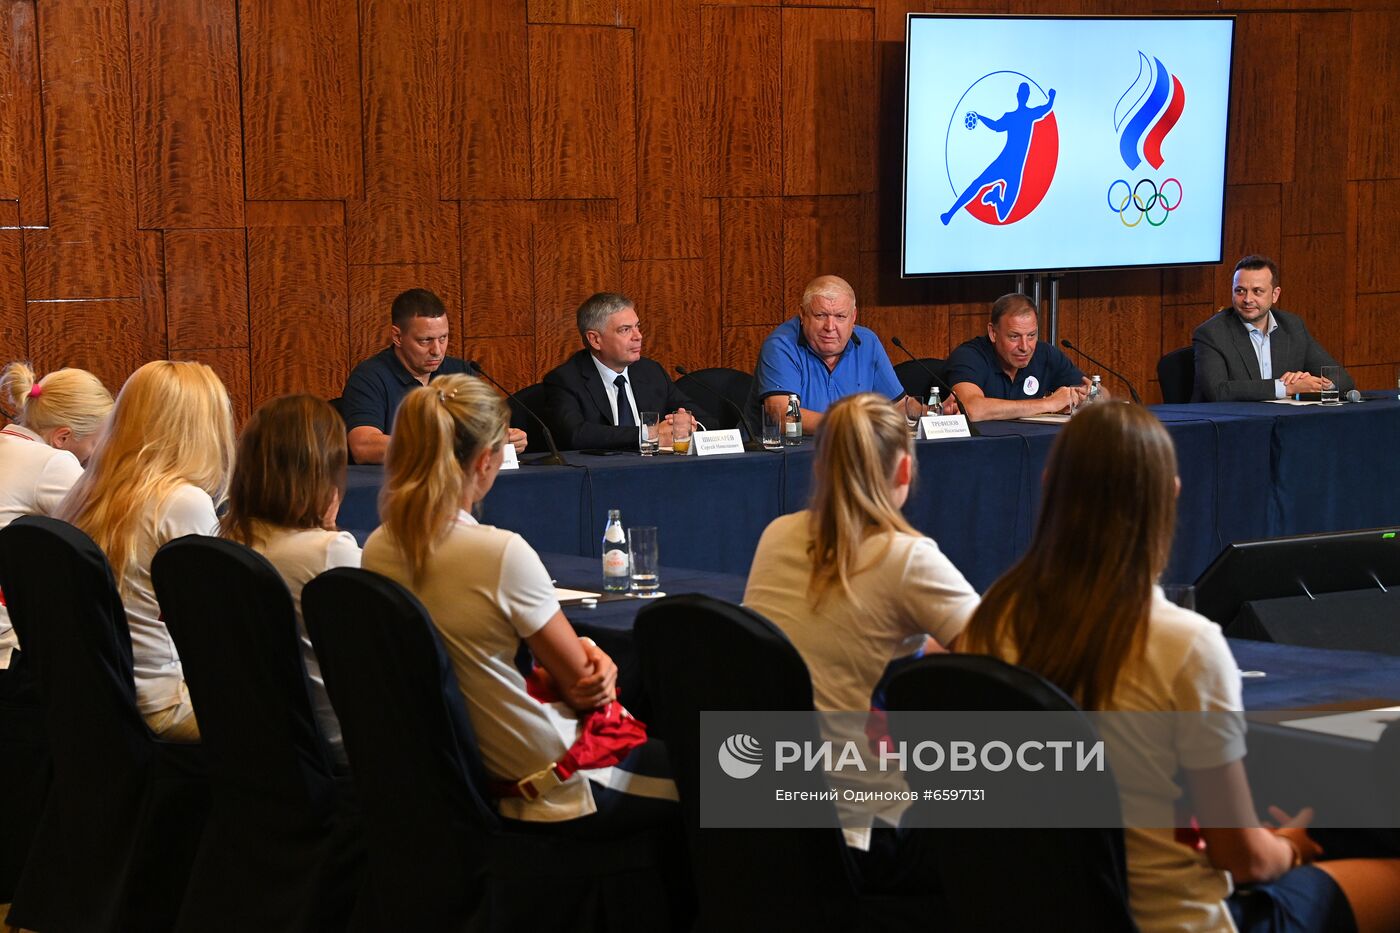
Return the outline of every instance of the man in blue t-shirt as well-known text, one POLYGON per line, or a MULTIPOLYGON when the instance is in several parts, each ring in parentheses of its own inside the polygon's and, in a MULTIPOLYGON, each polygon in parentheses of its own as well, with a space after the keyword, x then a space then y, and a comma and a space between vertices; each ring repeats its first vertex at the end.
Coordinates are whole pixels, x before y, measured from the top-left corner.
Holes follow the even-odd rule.
POLYGON ((871 330, 856 325, 856 302, 853 289, 845 280, 833 275, 823 275, 809 283, 803 293, 800 315, 783 323, 764 340, 755 371, 750 408, 756 418, 762 408, 779 417, 787 410, 789 394, 798 395, 804 433, 813 434, 826 409, 841 397, 861 392, 878 392, 904 408, 907 417, 914 418, 927 411, 918 399, 907 398, 881 343, 871 330))
MULTIPOLYGON (((446 374, 471 374, 466 361, 446 354, 449 330, 445 306, 437 295, 425 289, 414 288, 397 295, 391 307, 391 345, 379 353, 359 363, 350 374, 342 392, 341 411, 346 423, 348 448, 353 463, 377 464, 384 462, 395 413, 405 394, 413 388, 428 385, 433 378, 446 374)), ((524 450, 527 440, 526 432, 510 427, 507 440, 520 452, 524 450)))
POLYGON ((1091 381, 1053 344, 1038 342, 1038 309, 1026 295, 1014 293, 1002 296, 993 304, 987 336, 974 338, 956 347, 947 360, 947 379, 962 400, 971 421, 1005 420, 1067 411, 1084 399, 1091 381))

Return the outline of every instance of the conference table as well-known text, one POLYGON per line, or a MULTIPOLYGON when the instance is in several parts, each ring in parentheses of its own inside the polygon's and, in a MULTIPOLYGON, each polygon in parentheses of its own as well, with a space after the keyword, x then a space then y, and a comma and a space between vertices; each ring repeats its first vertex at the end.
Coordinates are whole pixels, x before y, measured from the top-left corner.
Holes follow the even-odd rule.
MULTIPOLYGON (((1339 406, 1293 406, 1260 402, 1152 406, 1174 440, 1182 483, 1175 542, 1165 582, 1190 584, 1228 543, 1273 536, 1400 525, 1400 405, 1393 393, 1339 406)), ((625 526, 657 525, 661 560, 672 566, 728 573, 746 573, 763 528, 776 516, 805 508, 810 493, 813 445, 809 437, 801 447, 709 457, 564 454, 571 467, 527 465, 501 473, 483 506, 481 521, 519 532, 538 551, 598 558, 608 509, 621 509, 625 526)), ((1016 422, 983 422, 978 437, 918 442, 915 488, 904 511, 914 526, 934 539, 977 589, 982 591, 1028 547, 1038 510, 1041 473, 1059 425, 1016 422)), ((339 524, 362 540, 378 525, 377 500, 383 477, 381 466, 352 466, 339 524)))

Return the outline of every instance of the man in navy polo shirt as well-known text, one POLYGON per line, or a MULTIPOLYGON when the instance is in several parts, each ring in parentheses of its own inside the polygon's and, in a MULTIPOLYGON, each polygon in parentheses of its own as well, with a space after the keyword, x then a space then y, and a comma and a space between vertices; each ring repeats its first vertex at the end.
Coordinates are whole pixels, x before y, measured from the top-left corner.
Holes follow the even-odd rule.
POLYGON ((877 336, 867 328, 856 326, 856 302, 853 289, 845 280, 833 275, 823 275, 810 282, 803 292, 800 315, 783 323, 764 340, 755 371, 751 407, 756 415, 760 406, 779 417, 787 410, 789 394, 797 394, 801 408, 804 434, 813 434, 827 408, 842 397, 861 392, 877 392, 902 405, 910 419, 925 413, 926 408, 919 400, 907 397, 877 336))
POLYGON ((1035 304, 1024 294, 1014 293, 1002 296, 993 304, 987 336, 974 338, 957 347, 947 359, 947 378, 962 400, 971 421, 1004 420, 1067 411, 1085 397, 1090 381, 1055 345, 1038 342, 1038 312, 1035 304))
MULTIPOLYGON (((347 441, 353 463, 376 464, 384 461, 394 416, 405 394, 419 385, 427 385, 439 374, 471 374, 464 360, 446 355, 449 327, 445 308, 440 298, 428 289, 414 288, 395 297, 391 310, 391 346, 358 364, 348 378, 342 393, 341 408, 348 431, 347 441)), ((527 440, 525 432, 511 428, 507 438, 518 451, 523 451, 527 440)))

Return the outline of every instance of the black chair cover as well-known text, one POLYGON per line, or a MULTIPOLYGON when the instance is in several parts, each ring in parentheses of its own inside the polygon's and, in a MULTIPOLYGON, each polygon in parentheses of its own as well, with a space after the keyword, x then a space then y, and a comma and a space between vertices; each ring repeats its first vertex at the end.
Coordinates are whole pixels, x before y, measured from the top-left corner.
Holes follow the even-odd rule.
POLYGON ((343 930, 348 922, 360 845, 348 778, 338 790, 327 748, 313 715, 292 598, 277 570, 260 555, 234 542, 191 534, 164 545, 152 561, 152 577, 165 622, 177 646, 197 714, 213 798, 211 814, 192 869, 177 928, 191 933, 343 930))
POLYGON ((1157 373, 1164 404, 1185 404, 1192 400, 1194 389, 1194 351, 1192 347, 1186 347, 1169 352, 1161 357, 1157 364, 1157 373))
POLYGON ((659 839, 647 836, 600 843, 505 831, 485 792, 487 780, 461 693, 436 631, 420 602, 393 581, 364 570, 338 567, 309 582, 302 594, 303 613, 342 732, 361 805, 369 857, 366 905, 355 920, 375 930, 397 929, 417 931, 488 930, 652 931, 671 926, 653 867, 661 857, 659 839))
POLYGON ((525 431, 528 436, 527 453, 548 452, 549 448, 539 423, 527 411, 525 405, 537 416, 545 420, 558 443, 562 435, 552 419, 553 406, 552 399, 553 389, 541 382, 519 389, 515 398, 507 398, 510 413, 510 426, 525 431))
MULTIPOLYGON (((923 358, 917 361, 906 360, 894 365, 895 373, 906 393, 922 401, 926 401, 931 387, 934 383, 929 370, 946 381, 946 360, 939 358, 923 358)), ((945 401, 948 396, 947 389, 940 383, 940 389, 945 401)))
POLYGON ((714 367, 700 370, 688 375, 681 376, 676 382, 677 387, 707 414, 710 421, 705 428, 719 430, 736 428, 740 421, 739 412, 744 411, 749 399, 753 378, 751 373, 725 367, 714 367), (726 399, 733 404, 726 404, 726 399))
POLYGON ((46 933, 169 930, 173 925, 208 806, 208 790, 201 773, 198 746, 173 746, 154 741, 136 707, 129 631, 122 604, 103 553, 85 534, 69 525, 46 517, 26 516, 0 530, 0 585, 40 693, 54 776, 7 922, 46 933))
MULTIPOLYGON (((1043 933, 1093 931, 1136 931, 1129 908, 1123 837, 1121 829, 1087 828, 1083 829, 956 829, 920 830, 950 902, 951 929, 961 931, 1037 930, 1043 933)), ((892 679, 886 691, 892 736, 914 741, 917 736, 901 734, 899 711, 1078 711, 1071 698, 1035 673, 986 656, 949 654, 927 657, 906 667, 892 679)), ((1117 788, 1111 771, 1104 771, 1096 797, 1117 810, 1117 788)), ((917 770, 909 773, 911 789, 924 790, 917 770)), ((1091 724, 1085 718, 1083 739, 1097 740, 1091 724)), ((909 812, 940 805, 918 803, 909 812)), ((928 787, 938 786, 937 777, 930 777, 928 787)))
POLYGON ((0 672, 0 764, 0 800, 6 801, 7 812, 0 838, 0 904, 11 902, 41 814, 50 777, 50 766, 43 722, 43 710, 22 652, 15 650, 9 668, 0 672))

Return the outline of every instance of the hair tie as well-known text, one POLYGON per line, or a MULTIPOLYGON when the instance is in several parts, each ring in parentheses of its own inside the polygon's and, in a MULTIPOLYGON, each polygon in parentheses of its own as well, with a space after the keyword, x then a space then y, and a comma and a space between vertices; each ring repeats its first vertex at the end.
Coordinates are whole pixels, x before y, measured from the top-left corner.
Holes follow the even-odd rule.
POLYGON ((35 383, 28 392, 28 397, 32 399, 40 397, 42 393, 42 385, 35 383))
POLYGON ((445 404, 449 400, 454 399, 457 394, 457 389, 454 389, 449 392, 444 392, 438 389, 437 394, 439 401, 445 404))

